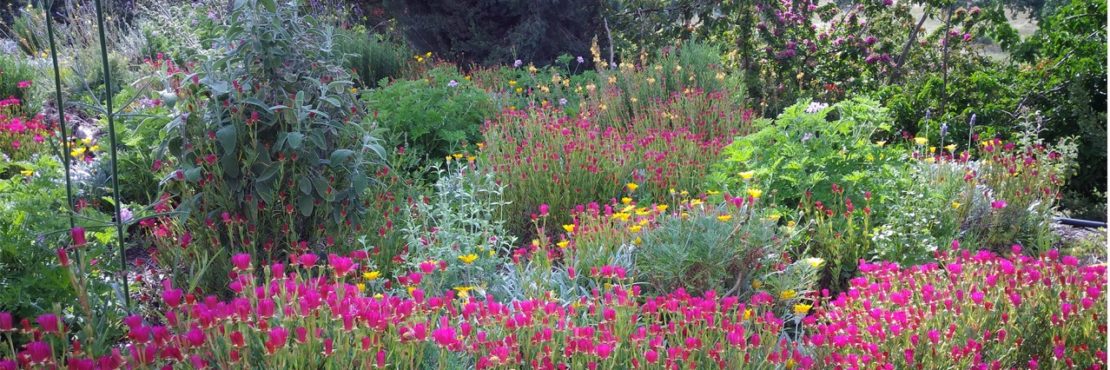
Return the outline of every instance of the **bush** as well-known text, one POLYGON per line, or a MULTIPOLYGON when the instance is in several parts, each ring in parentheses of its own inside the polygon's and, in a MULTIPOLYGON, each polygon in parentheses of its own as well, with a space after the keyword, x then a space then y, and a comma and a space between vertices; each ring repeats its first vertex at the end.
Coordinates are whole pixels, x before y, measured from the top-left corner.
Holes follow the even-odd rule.
MULTIPOLYGON (((879 135, 890 128, 887 112, 875 102, 864 98, 856 98, 830 106, 805 100, 788 108, 774 121, 762 120, 757 124, 760 130, 753 134, 738 138, 722 152, 723 161, 715 166, 708 180, 712 185, 735 194, 742 194, 748 190, 764 193, 784 212, 797 206, 810 191, 814 199, 833 199, 832 184, 843 184, 844 188, 870 190, 875 196, 873 203, 876 213, 882 214, 882 207, 889 203, 905 181, 903 177, 907 169, 904 151, 885 144, 879 135)), ((861 192, 850 195, 856 203, 862 203, 861 192)))
POLYGON ((339 39, 336 45, 336 54, 343 57, 343 66, 353 71, 357 78, 358 85, 364 88, 378 87, 380 81, 384 79, 395 79, 400 77, 412 52, 405 46, 392 42, 379 34, 369 34, 364 27, 355 27, 356 28, 342 30, 338 33, 339 39))
POLYGON ((988 252, 971 253, 965 250, 942 251, 938 263, 908 267, 890 263, 862 264, 863 275, 852 280, 851 288, 817 310, 816 324, 808 328, 807 344, 814 346, 814 356, 828 367, 883 366, 910 368, 918 366, 971 368, 984 366, 1004 368, 1050 366, 1085 368, 1106 366, 1106 345, 1105 266, 1080 266, 1075 257, 1060 257, 1054 250, 1036 257, 1021 256, 1019 250, 1005 258, 988 252), (873 353, 887 354, 883 356, 869 356, 873 353))
POLYGON ((765 217, 754 202, 746 202, 744 198, 730 198, 728 202, 720 206, 706 206, 699 200, 689 203, 676 205, 675 211, 663 214, 655 220, 657 224, 643 234, 642 243, 636 250, 635 269, 637 276, 659 293, 681 288, 696 294, 709 291, 722 292, 726 295, 749 296, 753 280, 765 280, 763 275, 773 270, 773 266, 787 258, 785 254, 788 238, 778 234, 776 222, 765 217))
POLYGON ((28 88, 32 82, 35 72, 33 68, 18 58, 6 54, 0 53, 0 99, 4 99, 15 98, 22 102, 31 97, 28 88))
POLYGON ((471 159, 467 162, 455 161, 435 170, 438 180, 435 184, 435 193, 431 199, 415 202, 407 212, 402 231, 406 248, 399 256, 406 271, 422 271, 423 278, 405 285, 438 295, 454 290, 464 295, 472 293, 480 297, 500 283, 496 279, 516 239, 505 231, 498 217, 506 203, 500 198, 504 187, 496 184, 492 174, 479 172, 471 159))
POLYGON ((462 150, 465 143, 475 143, 479 137, 479 129, 483 121, 494 113, 488 93, 477 88, 451 67, 444 66, 429 70, 427 79, 396 81, 389 85, 368 92, 362 97, 383 127, 396 137, 392 146, 404 146, 404 150, 418 157, 429 157, 436 160, 462 150))
POLYGON ((221 289, 226 271, 226 256, 243 250, 270 261, 290 253, 353 248, 355 231, 360 227, 365 193, 369 187, 371 170, 385 157, 371 126, 361 122, 363 113, 350 89, 352 84, 344 68, 324 62, 332 57, 331 30, 321 26, 312 18, 299 16, 294 6, 275 6, 268 0, 247 1, 237 7, 222 39, 238 46, 206 62, 195 76, 179 70, 166 76, 168 84, 181 84, 174 102, 181 113, 165 127, 168 137, 162 144, 174 171, 163 180, 165 195, 155 207, 177 211, 148 226, 167 236, 160 238, 158 259, 166 266, 174 266, 179 284, 190 278, 205 282, 209 289, 221 289))

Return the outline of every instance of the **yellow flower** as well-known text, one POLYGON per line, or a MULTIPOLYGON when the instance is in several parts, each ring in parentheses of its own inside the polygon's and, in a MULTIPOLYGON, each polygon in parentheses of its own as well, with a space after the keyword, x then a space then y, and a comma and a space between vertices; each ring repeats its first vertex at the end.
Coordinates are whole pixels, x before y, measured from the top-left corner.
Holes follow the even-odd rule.
POLYGON ((788 228, 792 228, 796 226, 796 222, 792 220, 790 221, 788 221, 786 225, 788 228))
POLYGON ((806 304, 795 304, 793 307, 794 311, 796 315, 805 315, 809 312, 812 307, 812 305, 806 304))
POLYGON ((689 195, 689 192, 685 190, 682 190, 679 194, 684 197, 685 197, 689 195))
POLYGON ((796 364, 795 360, 792 358, 788 358, 785 364, 786 369, 791 370, 795 368, 796 364))
POLYGON ((961 203, 956 201, 952 201, 951 206, 954 209, 959 209, 962 204, 961 203))
POLYGON ((717 219, 720 221, 724 222, 728 221, 732 219, 732 215, 724 214, 726 215, 721 215, 717 216, 717 219))
POLYGON ((410 295, 415 291, 416 287, 412 286, 408 286, 406 289, 407 291, 410 295))
POLYGON ((603 111, 607 110, 607 104, 603 103, 602 103, 600 104, 599 105, 599 109, 603 111))
POLYGON ((564 249, 568 247, 569 243, 569 241, 565 240, 563 240, 556 243, 556 244, 559 248, 564 249))
POLYGON ((887 143, 885 140, 883 141, 879 141, 875 143, 877 146, 882 147, 887 143))
POLYGON ((762 283, 761 281, 757 279, 758 280, 753 280, 753 282, 751 284, 753 289, 758 289, 762 287, 762 283))
POLYGON ((609 84, 614 84, 618 81, 617 80, 615 76, 610 76, 607 81, 608 81, 609 84))
POLYGON ((638 216, 646 216, 650 214, 646 208, 642 208, 641 206, 641 208, 636 210, 635 213, 638 216))
POLYGON ((749 180, 754 177, 754 171, 743 171, 745 172, 740 172, 739 175, 743 180, 749 180))
POLYGON ((485 143, 477 143, 476 145, 479 150, 481 150, 485 147, 485 143))
POLYGON ((791 289, 790 289, 783 291, 779 294, 780 298, 784 300, 788 300, 796 297, 797 295, 796 291, 791 289))
POLYGON ((470 155, 468 156, 467 157, 467 161, 470 162, 474 162, 476 160, 476 156, 470 155))
POLYGON ((916 137, 915 136, 914 141, 917 145, 926 145, 928 142, 928 138, 924 137, 916 137))
POLYGON ((534 66, 535 65, 529 64, 528 69, 529 72, 534 74, 535 73, 539 70, 534 66))
POLYGON ((724 80, 725 76, 726 75, 722 72, 717 72, 715 76, 717 80, 724 80))
POLYGON ((20 171, 21 175, 22 175, 25 177, 31 177, 34 173, 34 171, 30 169, 25 169, 20 171))
POLYGON ((358 289, 360 292, 364 292, 366 288, 365 284, 363 283, 357 283, 356 285, 358 289))
POLYGON ((100 148, 98 144, 96 145, 92 145, 89 149, 90 152, 95 152, 100 150, 100 148))
POLYGON ((951 144, 946 146, 945 145, 945 149, 950 152, 954 152, 957 146, 956 144, 951 144))
POLYGON ((656 206, 656 210, 661 213, 666 211, 668 207, 669 206, 665 204, 661 204, 656 206))
POLYGON ((384 295, 382 293, 377 293, 372 297, 376 299, 380 299, 384 298, 384 295))
POLYGON ((689 202, 689 204, 691 207, 695 207, 700 205, 704 203, 703 202, 701 199, 695 198, 689 202))
POLYGON ((754 188, 751 188, 747 190, 747 194, 752 198, 756 199, 760 198, 762 194, 762 190, 754 188))
POLYGON ((621 199, 621 203, 627 205, 628 205, 632 202, 632 198, 628 197, 622 197, 621 199))
POLYGON ((461 298, 465 298, 469 296, 469 291, 470 291, 476 288, 472 286, 458 286, 453 288, 454 290, 458 292, 458 296, 461 298))
POLYGON ((781 218, 781 215, 776 213, 767 217, 767 219, 771 221, 776 222, 781 218))
POLYGON ((358 89, 354 87, 351 87, 349 90, 351 94, 356 94, 358 93, 358 89))
POLYGON ((642 226, 638 225, 634 225, 629 227, 629 231, 633 233, 637 233, 641 231, 642 230, 642 226))
POLYGON ((462 262, 467 265, 471 264, 478 259, 478 255, 471 253, 473 254, 469 254, 458 256, 458 259, 462 262))
POLYGON ((813 257, 809 257, 811 258, 806 258, 804 261, 812 267, 814 268, 818 268, 822 266, 823 265, 825 261, 821 258, 813 257))
POLYGON ((748 320, 752 317, 753 313, 751 309, 745 309, 743 318, 745 319, 743 320, 748 320))
POLYGON ((637 237, 633 242, 634 245, 638 245, 637 246, 642 244, 642 239, 639 237, 637 237))
POLYGON ((429 53, 428 51, 425 55, 425 57, 429 57, 430 58, 433 54, 433 53, 429 51, 429 53))
POLYGON ((540 245, 540 241, 537 239, 533 239, 531 242, 532 246, 535 247, 539 247, 540 245))
POLYGON ((629 191, 633 191, 634 192, 639 186, 638 184, 629 182, 631 183, 627 183, 626 186, 627 187, 629 191))
POLYGON ((366 280, 374 280, 378 279, 381 275, 382 274, 378 271, 371 271, 367 272, 364 272, 362 276, 366 280))
POLYGON ((651 77, 648 77, 646 80, 649 85, 653 84, 656 81, 655 78, 651 77))
POLYGON ((711 196, 715 195, 720 194, 720 191, 712 190, 708 190, 706 193, 706 194, 711 196))
POLYGON ((509 84, 510 86, 514 86, 518 83, 514 80, 509 80, 509 84))
POLYGON ((515 90, 515 92, 519 94, 520 93, 522 93, 523 89, 521 87, 517 87, 515 90))
POLYGON ((935 146, 930 146, 929 148, 929 152, 931 153, 935 153, 937 149, 935 146))
POLYGON ((459 153, 454 153, 456 154, 452 154, 453 158, 457 160, 462 158, 463 156, 463 154, 459 153))
POLYGON ((923 160, 927 163, 933 163, 937 160, 933 157, 928 157, 923 160))
POLYGON ((622 220, 620 221, 627 222, 631 216, 632 215, 626 212, 618 212, 613 215, 612 218, 622 220))
POLYGON ((573 224, 566 224, 562 225, 563 229, 568 233, 573 233, 575 229, 575 225, 573 224))

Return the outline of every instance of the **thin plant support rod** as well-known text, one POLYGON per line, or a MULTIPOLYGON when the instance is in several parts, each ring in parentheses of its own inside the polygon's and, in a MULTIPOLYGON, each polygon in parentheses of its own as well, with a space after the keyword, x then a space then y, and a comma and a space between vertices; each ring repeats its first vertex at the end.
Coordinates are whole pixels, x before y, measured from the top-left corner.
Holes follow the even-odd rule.
MULTIPOLYGON (((75 227, 74 214, 74 203, 72 189, 71 171, 69 153, 70 153, 64 109, 64 102, 61 90, 60 72, 56 48, 52 14, 49 13, 52 8, 53 3, 51 0, 48 4, 44 1, 44 9, 46 13, 46 24, 53 68, 55 91, 55 103, 58 114, 58 120, 60 135, 62 143, 62 152, 60 156, 64 167, 68 218, 69 226, 71 230, 75 227)), ((80 252, 75 250, 79 257, 80 252)))
POLYGON ((110 153, 110 166, 112 183, 113 197, 115 204, 115 224, 117 231, 117 238, 120 263, 121 282, 124 297, 125 307, 129 310, 131 306, 128 286, 126 257, 124 247, 124 233, 122 215, 122 206, 119 191, 117 160, 118 145, 114 121, 112 94, 111 74, 108 57, 105 30, 104 12, 101 0, 94 1, 97 18, 102 67, 104 75, 106 110, 111 148, 110 153))

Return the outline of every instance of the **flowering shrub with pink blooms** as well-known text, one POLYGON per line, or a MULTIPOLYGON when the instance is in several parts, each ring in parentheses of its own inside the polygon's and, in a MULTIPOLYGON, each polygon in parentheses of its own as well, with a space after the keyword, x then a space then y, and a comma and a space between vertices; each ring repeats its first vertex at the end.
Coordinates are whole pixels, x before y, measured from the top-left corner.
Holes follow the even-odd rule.
POLYGON ((31 155, 44 151, 46 138, 53 134, 47 127, 43 115, 25 111, 23 102, 19 98, 10 97, 0 100, 0 153, 6 161, 20 161, 30 159, 31 155))
POLYGON ((813 347, 817 362, 831 368, 959 368, 986 369, 1013 368, 1065 368, 1098 369, 1107 367, 1106 265, 1081 265, 1076 257, 1059 255, 1055 250, 1033 257, 1023 255, 1017 245, 1003 257, 987 251, 973 252, 957 249, 940 252, 937 263, 904 267, 884 262, 860 264, 862 275, 852 280, 850 288, 816 310, 815 323, 806 328, 806 344, 813 347))

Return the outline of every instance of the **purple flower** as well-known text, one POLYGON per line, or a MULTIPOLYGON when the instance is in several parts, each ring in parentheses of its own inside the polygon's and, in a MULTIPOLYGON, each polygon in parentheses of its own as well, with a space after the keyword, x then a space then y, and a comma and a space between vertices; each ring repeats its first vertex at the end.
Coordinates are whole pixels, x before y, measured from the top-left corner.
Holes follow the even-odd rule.
POLYGON ((458 86, 458 82, 455 80, 450 80, 447 85, 449 87, 453 88, 458 86))
POLYGON ((991 203, 992 208, 995 209, 1000 209, 1004 208, 1008 205, 1007 204, 1005 200, 996 200, 991 203))
POLYGON ((576 59, 577 63, 580 64, 584 63, 584 58, 582 56, 578 56, 576 59))
POLYGON ((522 66, 523 64, 523 62, 521 60, 517 59, 518 60, 515 60, 513 64, 514 68, 518 68, 522 66))

